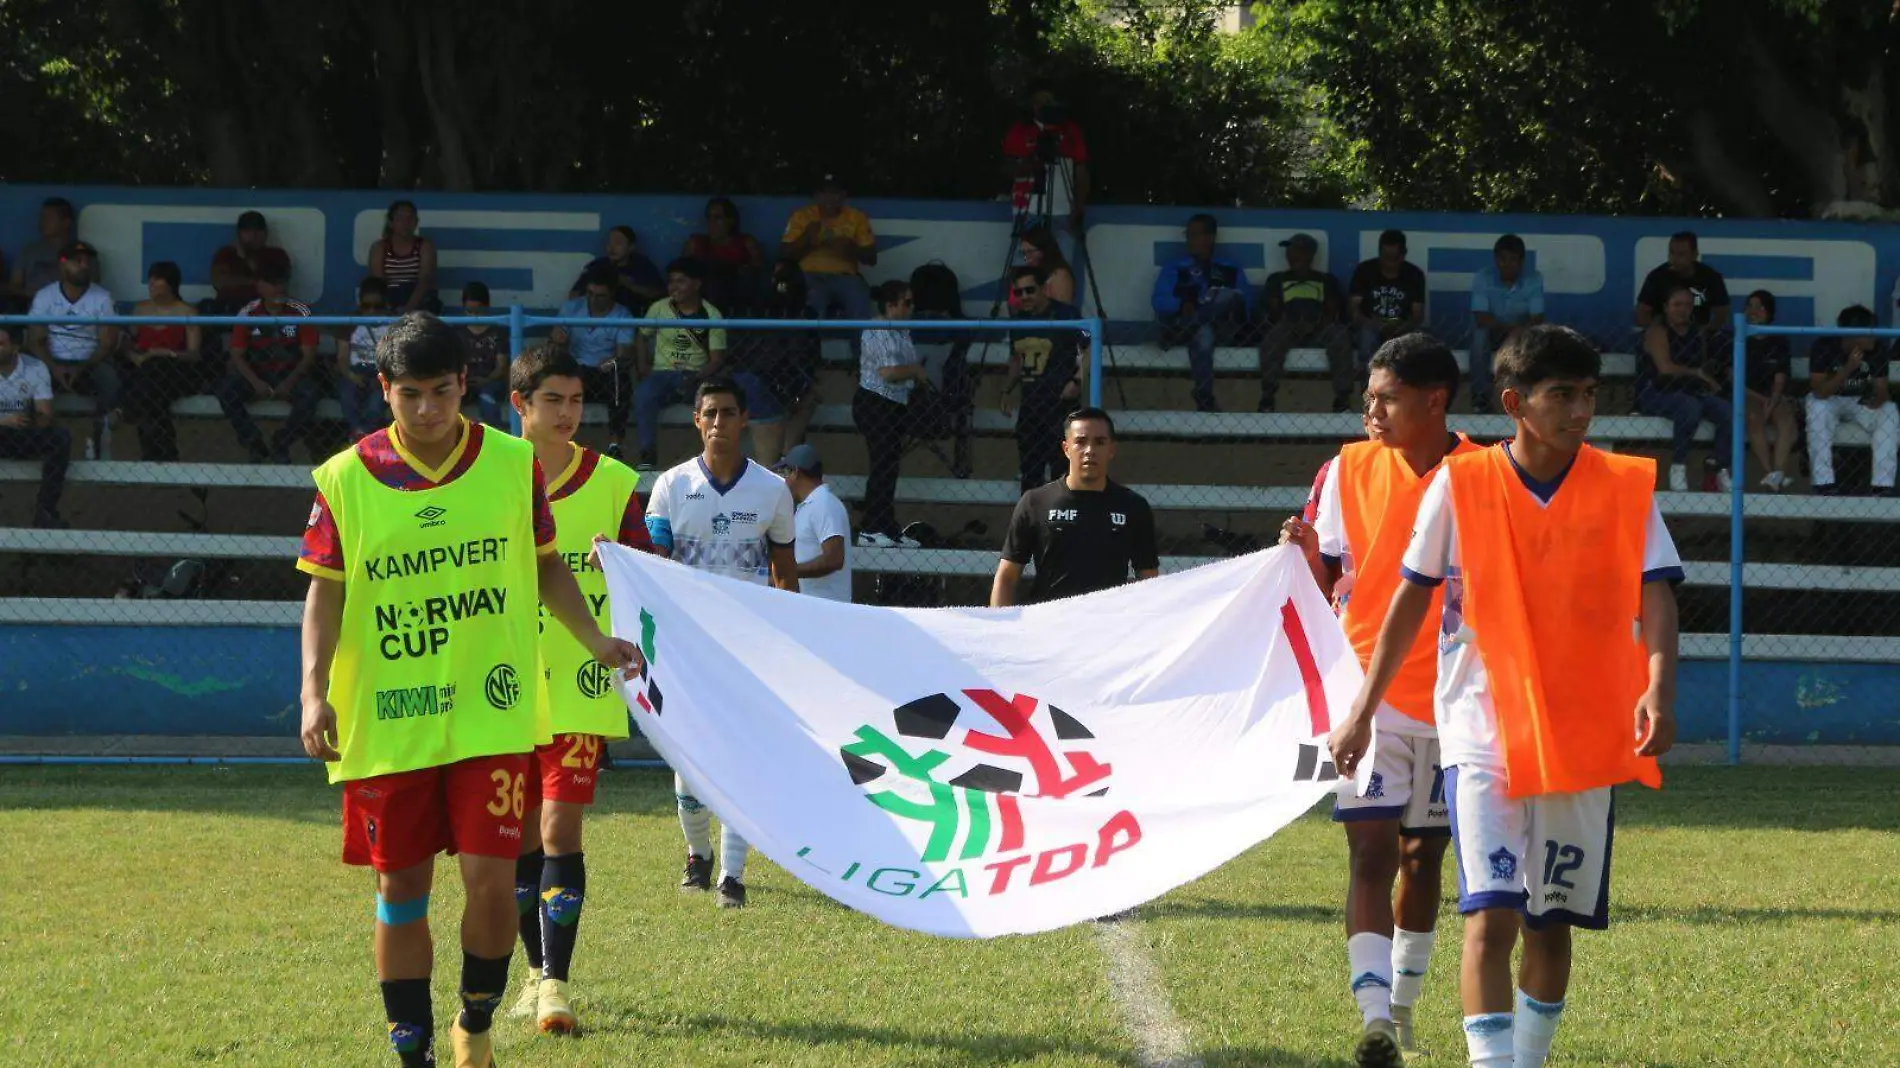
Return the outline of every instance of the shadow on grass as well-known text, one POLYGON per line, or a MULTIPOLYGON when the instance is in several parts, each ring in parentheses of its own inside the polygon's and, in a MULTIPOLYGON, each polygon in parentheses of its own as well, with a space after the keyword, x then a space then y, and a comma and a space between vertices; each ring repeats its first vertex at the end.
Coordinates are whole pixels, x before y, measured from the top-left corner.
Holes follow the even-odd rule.
POLYGON ((1299 923, 1319 923, 1337 925, 1344 921, 1341 907, 1328 905, 1250 902, 1219 899, 1178 901, 1164 897, 1140 906, 1140 919, 1147 920, 1186 918, 1240 919, 1270 920, 1299 923))
POLYGON ((1891 924, 1900 922, 1900 911, 1875 909, 1791 908, 1728 908, 1716 906, 1623 906, 1612 903, 1611 917, 1614 923, 1670 922, 1715 926, 1730 926, 1819 921, 1838 921, 1891 924))
MULTIPOLYGON (((313 763, 309 766, 119 767, 0 766, 0 811, 104 811, 238 815, 338 825, 341 787, 327 784, 322 768, 313 763)), ((670 773, 651 769, 626 769, 604 774, 594 812, 607 815, 659 816, 676 811, 670 773)))
POLYGON ((595 995, 597 1001, 610 1008, 613 1019, 596 1024, 590 1031, 595 1036, 614 1033, 637 1039, 709 1038, 714 1035, 768 1042, 794 1042, 811 1048, 863 1044, 962 1056, 970 1065, 994 1065, 1052 1056, 1084 1056, 1137 1068, 1143 1063, 1127 1045, 1081 1040, 1070 1041, 991 1031, 936 1031, 889 1026, 879 1027, 837 1022, 793 1022, 738 1018, 716 1014, 677 1016, 654 1019, 643 1017, 636 1006, 595 995))

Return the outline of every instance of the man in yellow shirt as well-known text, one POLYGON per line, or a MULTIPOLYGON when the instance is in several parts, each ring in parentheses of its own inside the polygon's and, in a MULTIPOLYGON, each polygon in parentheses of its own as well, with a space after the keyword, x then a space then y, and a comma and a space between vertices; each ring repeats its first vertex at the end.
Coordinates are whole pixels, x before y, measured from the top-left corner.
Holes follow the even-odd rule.
POLYGON ((466 349, 452 328, 428 313, 413 313, 392 325, 377 345, 377 373, 395 423, 334 456, 312 473, 318 489, 297 566, 311 577, 302 626, 301 740, 308 755, 328 762, 329 781, 343 784, 343 860, 376 871, 375 957, 392 1047, 406 1068, 435 1065, 430 977, 434 956, 427 914, 436 853, 457 853, 463 889, 461 1011, 451 1029, 455 1068, 493 1068, 490 1027, 503 994, 517 926, 512 878, 521 844, 530 753, 550 738, 546 688, 537 647, 537 600, 602 666, 619 670, 635 662, 634 646, 602 633, 555 542, 555 528, 534 446, 459 416, 466 389, 466 349))
POLYGON ((846 204, 847 193, 844 183, 829 173, 819 181, 814 203, 792 213, 781 240, 781 258, 797 262, 807 282, 807 309, 816 317, 823 317, 831 305, 838 305, 846 318, 864 320, 872 317, 871 301, 860 269, 877 264, 875 236, 867 214, 846 204))

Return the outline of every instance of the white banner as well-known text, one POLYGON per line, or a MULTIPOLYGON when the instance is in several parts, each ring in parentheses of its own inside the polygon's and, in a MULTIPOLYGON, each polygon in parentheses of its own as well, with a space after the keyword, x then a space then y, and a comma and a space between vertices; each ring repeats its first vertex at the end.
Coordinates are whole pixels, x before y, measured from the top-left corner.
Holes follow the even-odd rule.
POLYGON ((1093 595, 1020 609, 893 609, 835 603, 718 578, 624 548, 602 545, 615 633, 646 650, 648 673, 621 686, 637 726, 706 803, 770 859, 822 893, 891 924, 943 936, 984 937, 1050 930, 1132 907, 1192 881, 1278 831, 1332 790, 1336 778, 1322 739, 1361 685, 1361 668, 1296 549, 1280 548, 1093 595))

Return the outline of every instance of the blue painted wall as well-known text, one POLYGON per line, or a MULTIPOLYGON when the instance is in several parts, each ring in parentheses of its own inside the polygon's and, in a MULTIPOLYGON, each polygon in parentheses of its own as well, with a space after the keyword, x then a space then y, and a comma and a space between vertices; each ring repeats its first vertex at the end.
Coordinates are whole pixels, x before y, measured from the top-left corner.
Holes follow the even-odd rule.
MULTIPOLYGON (((1891 315, 1891 292, 1900 272, 1900 228, 1840 223, 1558 216, 1288 211, 1218 208, 1223 244, 1257 283, 1283 260, 1278 241, 1301 230, 1321 241, 1321 261, 1343 279, 1376 248, 1377 234, 1390 225, 1408 231, 1412 258, 1428 272, 1432 321, 1446 327, 1466 323, 1471 274, 1488 262, 1494 237, 1508 231, 1522 234, 1546 280, 1550 317, 1603 334, 1625 325, 1644 273, 1664 259, 1668 233, 1689 227, 1701 233, 1704 258, 1726 274, 1736 298, 1759 286, 1777 293, 1784 323, 1807 324, 1859 302, 1891 315)), ((142 298, 146 265, 162 258, 180 263, 189 299, 209 294, 209 259, 230 236, 239 211, 260 208, 296 265, 292 294, 327 310, 347 309, 391 194, 378 191, 268 191, 15 185, 0 187, 0 245, 11 258, 32 234, 38 202, 47 195, 64 195, 80 208, 79 231, 102 251, 105 285, 120 299, 142 298)), ((704 201, 699 197, 417 193, 423 228, 441 247, 441 288, 451 296, 470 278, 489 282, 497 303, 553 307, 613 224, 632 225, 645 251, 662 265, 699 225, 704 201)), ((880 236, 880 263, 868 272, 873 279, 904 274, 935 258, 950 264, 964 283, 969 313, 986 313, 1004 263, 1010 215, 1001 203, 861 200, 880 236)), ((1101 207, 1093 211, 1088 234, 1107 320, 1148 321, 1148 296, 1157 264, 1182 251, 1180 226, 1193 207, 1101 207)), ((739 197, 746 228, 772 249, 796 198, 739 197)))
MULTIPOLYGON (((293 737, 297 731, 298 634, 291 628, 214 627, 0 626, 0 735, 207 735, 293 737)), ((1750 742, 1784 744, 1900 744, 1900 666, 1786 662, 1748 663, 1743 678, 1745 735, 1750 742)), ((1726 738, 1726 665, 1717 661, 1686 661, 1682 666, 1677 710, 1684 742, 1713 742, 1726 738)))

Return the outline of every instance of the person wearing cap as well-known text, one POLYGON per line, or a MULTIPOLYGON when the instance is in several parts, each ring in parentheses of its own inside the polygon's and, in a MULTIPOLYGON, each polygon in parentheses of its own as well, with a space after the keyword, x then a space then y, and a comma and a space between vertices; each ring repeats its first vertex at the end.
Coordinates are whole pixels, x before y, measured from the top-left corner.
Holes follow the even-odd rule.
POLYGON ((1286 269, 1267 276, 1260 299, 1266 323, 1260 349, 1261 395, 1257 410, 1270 413, 1276 409, 1277 391, 1284 374, 1286 357, 1295 345, 1317 345, 1325 348, 1334 394, 1333 411, 1348 412, 1356 406, 1352 395, 1354 380, 1350 338, 1341 321, 1346 300, 1337 280, 1328 272, 1314 268, 1320 244, 1307 233, 1297 233, 1279 243, 1285 250, 1286 269))
POLYGON ((877 264, 875 237, 868 215, 847 203, 846 185, 834 174, 825 174, 817 185, 814 202, 791 213, 781 240, 780 257, 797 263, 806 277, 808 310, 816 317, 823 317, 831 306, 837 305, 847 319, 864 320, 872 317, 871 300, 860 269, 877 264))
POLYGON ((1219 411, 1214 396, 1214 354, 1218 334, 1229 334, 1250 320, 1253 302, 1243 269, 1237 262, 1216 252, 1218 224, 1211 214, 1192 215, 1185 227, 1186 254, 1164 263, 1155 281, 1150 301, 1163 330, 1164 344, 1185 342, 1193 379, 1192 396, 1198 412, 1219 411))
MULTIPOLYGON (((254 462, 290 463, 289 446, 305 438, 323 394, 314 377, 319 331, 312 325, 288 325, 234 328, 229 343, 228 372, 213 390, 240 443, 254 462), (283 424, 267 445, 248 409, 249 401, 287 400, 290 408, 283 424)), ((308 317, 311 313, 307 306, 288 297, 289 270, 276 264, 264 264, 256 283, 258 294, 239 314, 244 317, 308 317)))
POLYGON ((1427 294, 1425 273, 1406 259, 1407 246, 1405 234, 1398 229, 1387 229, 1380 235, 1377 257, 1358 263, 1349 285, 1349 315, 1358 336, 1356 374, 1362 381, 1367 373, 1372 355, 1385 341, 1421 329, 1424 325, 1427 294))
MULTIPOLYGON (((88 447, 89 458, 109 458, 109 418, 118 405, 123 378, 114 357, 120 342, 120 330, 114 326, 40 325, 29 327, 26 348, 47 366, 57 390, 93 394, 96 404, 92 434, 88 447)), ((115 315, 114 299, 105 288, 94 283, 96 252, 90 244, 74 239, 59 251, 60 279, 36 292, 29 310, 29 315, 79 319, 115 315)))
POLYGON ((267 267, 275 268, 287 276, 291 269, 290 257, 283 249, 268 245, 268 225, 265 216, 257 210, 247 210, 238 217, 234 241, 218 250, 213 256, 210 267, 211 282, 221 311, 234 312, 258 297, 257 280, 267 267))
POLYGON ((1494 264, 1477 272, 1472 283, 1473 328, 1469 349, 1469 372, 1473 413, 1489 413, 1492 409, 1492 354, 1522 328, 1544 323, 1544 281, 1540 272, 1526 265, 1526 245, 1520 236, 1506 233, 1494 243, 1494 264))
POLYGON ((11 294, 23 307, 44 288, 60 281, 59 257, 62 249, 75 240, 75 209, 71 202, 61 197, 50 197, 41 203, 37 221, 38 237, 24 245, 14 262, 10 282, 11 294))
POLYGON ((773 469, 783 478, 795 502, 795 556, 800 592, 848 604, 852 599, 852 572, 849 554, 850 521, 846 506, 825 483, 819 454, 812 444, 800 444, 790 448, 773 469))

